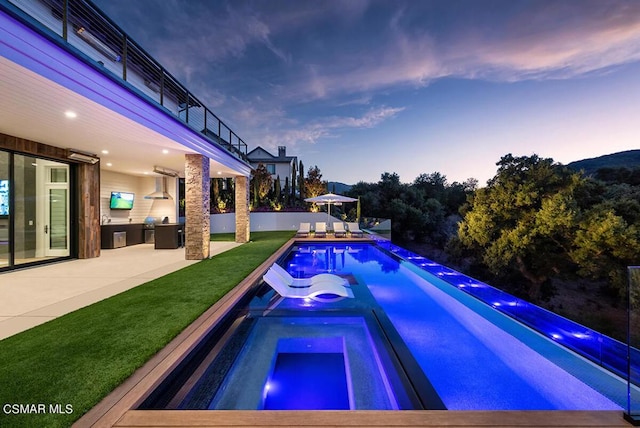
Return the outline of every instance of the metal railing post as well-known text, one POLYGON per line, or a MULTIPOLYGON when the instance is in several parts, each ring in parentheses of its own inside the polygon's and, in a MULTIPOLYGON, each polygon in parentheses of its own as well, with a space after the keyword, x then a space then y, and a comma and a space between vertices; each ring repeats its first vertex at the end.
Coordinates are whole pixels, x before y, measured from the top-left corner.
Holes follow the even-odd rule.
POLYGON ((163 69, 161 67, 160 70, 160 105, 164 105, 164 81, 165 73, 163 69))
POLYGON ((127 45, 127 41, 128 39, 126 34, 124 34, 123 37, 122 61, 123 75, 123 80, 127 81, 127 58, 128 54, 127 45))
POLYGON ((189 121, 189 91, 186 91, 186 108, 185 106, 186 111, 186 115, 185 120, 188 125, 189 121))
POLYGON ((62 9, 63 7, 62 14, 62 36, 65 41, 68 41, 68 0, 63 0, 62 9))

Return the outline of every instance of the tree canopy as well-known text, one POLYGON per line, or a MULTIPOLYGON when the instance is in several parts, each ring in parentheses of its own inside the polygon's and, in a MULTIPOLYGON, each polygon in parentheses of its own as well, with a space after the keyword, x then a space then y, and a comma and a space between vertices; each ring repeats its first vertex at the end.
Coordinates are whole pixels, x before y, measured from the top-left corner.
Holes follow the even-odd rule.
POLYGON ((497 175, 489 181, 487 187, 477 190, 471 200, 470 206, 458 228, 458 238, 462 244, 480 259, 496 276, 508 276, 516 272, 530 284, 527 291, 533 301, 539 300, 542 287, 553 277, 573 273, 594 279, 609 278, 612 286, 621 291, 625 289, 626 267, 640 251, 638 229, 626 221, 623 214, 637 221, 636 210, 640 208, 629 199, 608 199, 606 190, 601 189, 599 184, 547 158, 541 158, 536 155, 519 157, 507 154, 498 163, 497 175))

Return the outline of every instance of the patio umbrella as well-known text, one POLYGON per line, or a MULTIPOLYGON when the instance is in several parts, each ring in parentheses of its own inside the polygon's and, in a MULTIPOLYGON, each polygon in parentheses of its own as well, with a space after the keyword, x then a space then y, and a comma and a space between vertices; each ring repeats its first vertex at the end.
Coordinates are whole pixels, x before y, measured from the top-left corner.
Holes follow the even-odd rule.
POLYGON ((345 202, 355 202, 359 199, 351 198, 346 196, 330 193, 326 194, 311 198, 306 198, 305 201, 314 203, 319 204, 328 204, 327 217, 327 224, 329 221, 331 204, 340 205, 345 202))

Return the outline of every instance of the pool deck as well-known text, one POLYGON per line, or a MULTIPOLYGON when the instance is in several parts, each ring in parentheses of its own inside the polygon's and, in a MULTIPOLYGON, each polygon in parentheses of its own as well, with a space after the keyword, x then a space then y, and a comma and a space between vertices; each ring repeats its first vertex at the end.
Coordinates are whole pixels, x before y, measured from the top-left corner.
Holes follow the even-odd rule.
POLYGON ((622 418, 621 412, 510 411, 485 412, 481 411, 407 411, 206 411, 129 411, 113 426, 118 428, 141 427, 264 427, 442 427, 580 427, 630 427, 622 418))

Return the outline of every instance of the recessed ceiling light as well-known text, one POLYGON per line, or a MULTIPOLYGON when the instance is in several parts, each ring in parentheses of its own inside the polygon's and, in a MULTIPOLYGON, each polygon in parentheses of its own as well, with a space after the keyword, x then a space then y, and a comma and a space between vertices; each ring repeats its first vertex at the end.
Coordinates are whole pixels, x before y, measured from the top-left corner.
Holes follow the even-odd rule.
POLYGON ((148 175, 150 173, 146 171, 145 170, 144 175, 148 175))
POLYGON ((104 154, 109 154, 109 151, 107 150, 102 150, 101 153, 104 154))
POLYGON ((108 162, 110 163, 106 163, 106 167, 107 166, 111 167, 112 165, 112 163, 108 162))
POLYGON ((163 149, 162 152, 164 154, 168 154, 169 152, 169 150, 165 149, 163 149))
POLYGON ((218 175, 222 175, 222 172, 220 171, 217 172, 218 175))
POLYGON ((67 118, 72 119, 77 117, 77 113, 73 112, 75 111, 65 111, 65 113, 64 113, 67 118))

